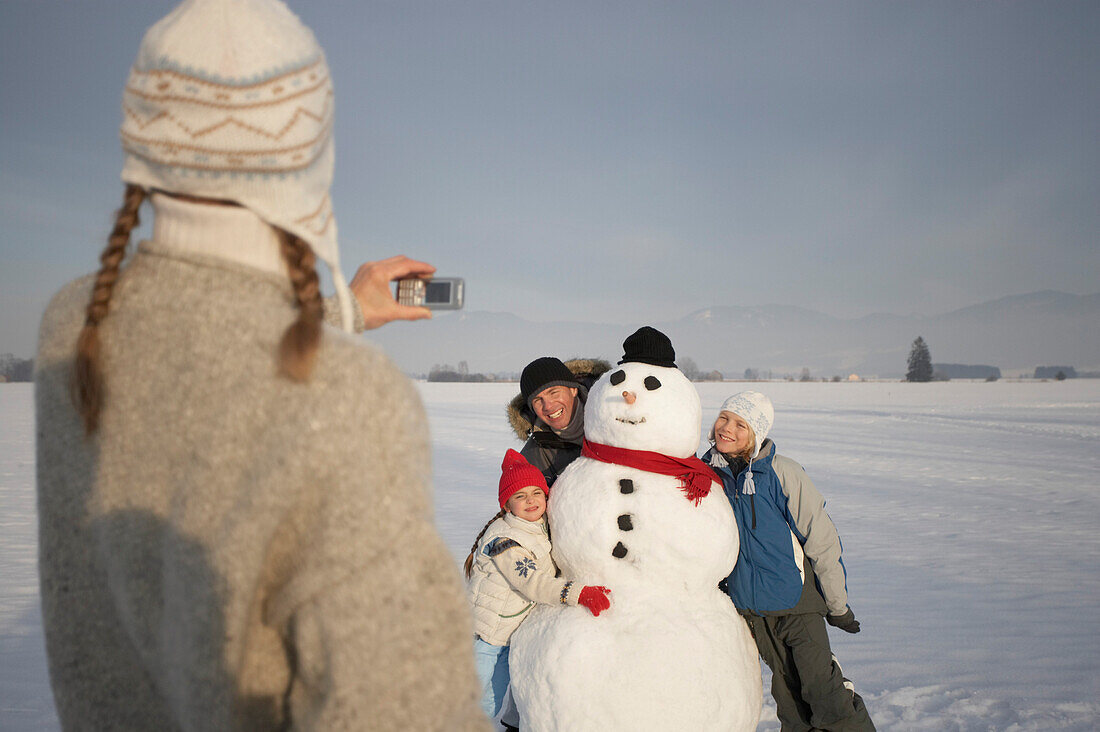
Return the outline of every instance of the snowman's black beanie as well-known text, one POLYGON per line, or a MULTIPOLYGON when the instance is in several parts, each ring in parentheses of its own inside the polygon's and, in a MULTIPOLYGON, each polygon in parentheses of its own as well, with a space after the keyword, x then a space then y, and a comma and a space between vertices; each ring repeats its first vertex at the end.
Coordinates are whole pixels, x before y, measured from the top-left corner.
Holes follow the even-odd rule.
POLYGON ((643 326, 625 339, 623 343, 624 357, 617 363, 639 362, 662 367, 670 367, 675 368, 675 352, 669 337, 657 330, 649 326, 643 326))
POLYGON ((559 385, 576 388, 581 386, 573 372, 558 358, 548 356, 536 359, 526 366, 521 373, 520 382, 521 393, 525 402, 530 406, 531 399, 546 388, 559 385))

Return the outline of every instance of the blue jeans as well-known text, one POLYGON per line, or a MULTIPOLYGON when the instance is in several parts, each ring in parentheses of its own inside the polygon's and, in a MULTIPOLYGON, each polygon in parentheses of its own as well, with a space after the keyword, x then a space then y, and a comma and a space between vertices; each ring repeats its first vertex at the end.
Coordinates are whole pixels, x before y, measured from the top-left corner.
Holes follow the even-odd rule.
POLYGON ((477 637, 474 642, 476 669, 482 687, 481 708, 491 720, 499 713, 509 685, 509 669, 508 664, 509 646, 494 646, 477 637))

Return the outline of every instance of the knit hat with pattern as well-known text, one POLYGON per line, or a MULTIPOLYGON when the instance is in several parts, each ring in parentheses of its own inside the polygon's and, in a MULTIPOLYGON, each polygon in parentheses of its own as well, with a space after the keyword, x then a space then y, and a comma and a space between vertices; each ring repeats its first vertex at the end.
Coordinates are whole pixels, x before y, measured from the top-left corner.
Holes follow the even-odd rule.
POLYGON ((500 506, 503 508, 508 499, 515 493, 523 488, 535 486, 542 489, 548 497, 549 491, 544 475, 537 468, 532 465, 519 453, 512 449, 508 449, 502 463, 502 473, 499 483, 498 497, 500 506))
POLYGON ((752 429, 755 435, 755 447, 752 458, 758 455, 762 444, 767 436, 774 421, 774 410, 771 400, 759 391, 747 390, 738 393, 728 398, 722 405, 719 411, 724 411, 732 413, 742 418, 752 429))
POLYGON ((148 189, 232 201, 246 207, 268 223, 300 237, 331 269, 346 330, 351 328, 351 298, 340 270, 336 227, 329 195, 333 177, 333 87, 325 57, 312 32, 279 0, 187 0, 146 31, 123 94, 123 118, 120 135, 125 155, 122 180, 148 189))

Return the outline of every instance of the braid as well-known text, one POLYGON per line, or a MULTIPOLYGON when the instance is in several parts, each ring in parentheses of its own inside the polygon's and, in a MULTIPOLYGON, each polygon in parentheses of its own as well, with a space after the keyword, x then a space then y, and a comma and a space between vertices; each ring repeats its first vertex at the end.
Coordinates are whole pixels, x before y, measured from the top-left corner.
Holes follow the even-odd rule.
POLYGON ((86 320, 78 338, 72 381, 73 397, 77 409, 83 420, 86 434, 92 434, 96 429, 105 398, 105 381, 100 362, 101 345, 98 328, 103 319, 107 316, 109 303, 130 238, 131 231, 140 224, 138 210, 146 195, 144 190, 136 185, 129 184, 125 187, 123 205, 116 213, 114 227, 108 239, 108 243, 100 257, 101 266, 94 283, 91 300, 86 310, 86 320))
POLYGON ((491 524, 498 519, 504 516, 506 510, 502 508, 499 512, 488 521, 478 534, 474 542, 470 552, 464 563, 464 572, 467 579, 471 576, 473 564, 473 559, 480 541, 491 524))
POLYGON ((322 334, 323 307, 318 276, 315 267, 316 258, 310 246, 294 234, 278 229, 282 252, 287 263, 299 310, 298 319, 285 330, 278 351, 278 367, 281 374, 297 382, 306 382, 312 371, 322 334))

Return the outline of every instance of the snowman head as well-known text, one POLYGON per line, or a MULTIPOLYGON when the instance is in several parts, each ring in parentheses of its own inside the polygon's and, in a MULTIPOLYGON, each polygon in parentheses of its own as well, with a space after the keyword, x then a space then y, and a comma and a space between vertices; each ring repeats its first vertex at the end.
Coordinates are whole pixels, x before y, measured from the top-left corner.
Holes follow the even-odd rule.
POLYGON ((694 386, 673 363, 674 352, 668 338, 654 329, 645 326, 623 342, 626 354, 617 367, 604 374, 590 389, 584 416, 586 438, 593 442, 622 448, 651 451, 679 458, 692 457, 699 445, 701 412, 699 396, 694 386))

